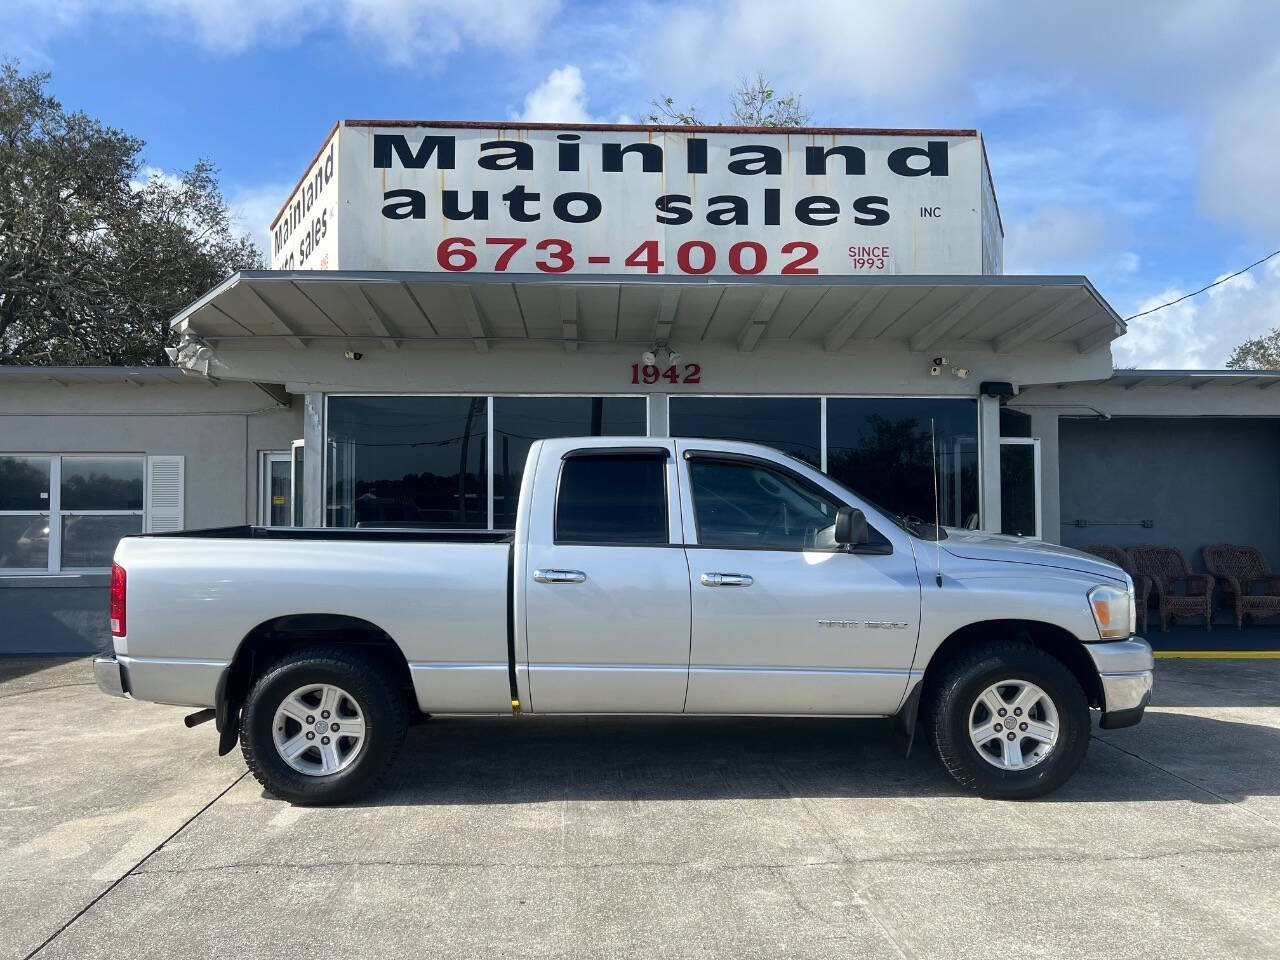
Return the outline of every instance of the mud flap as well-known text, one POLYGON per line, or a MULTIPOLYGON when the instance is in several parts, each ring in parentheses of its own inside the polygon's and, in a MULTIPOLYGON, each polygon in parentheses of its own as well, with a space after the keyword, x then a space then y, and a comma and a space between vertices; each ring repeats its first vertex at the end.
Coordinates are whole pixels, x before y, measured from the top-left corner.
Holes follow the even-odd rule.
POLYGON ((219 731, 218 756, 225 756, 233 750, 238 738, 241 707, 241 701, 231 698, 226 689, 229 670, 225 670, 219 679, 215 695, 215 727, 219 731))
POLYGON ((901 751, 904 757, 909 757, 913 744, 917 726, 917 720, 923 686, 923 682, 918 682, 915 686, 891 721, 893 728, 893 743, 896 749, 901 751))

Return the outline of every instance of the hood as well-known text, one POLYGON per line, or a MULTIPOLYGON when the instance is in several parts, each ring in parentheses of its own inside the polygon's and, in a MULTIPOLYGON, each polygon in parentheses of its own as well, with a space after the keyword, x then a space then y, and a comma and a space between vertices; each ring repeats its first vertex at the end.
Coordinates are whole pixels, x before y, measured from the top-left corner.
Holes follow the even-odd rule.
POLYGON ((1126 576, 1119 567, 1098 557, 1073 549, 1037 540, 948 527, 946 540, 941 541, 942 548, 954 556, 966 559, 1000 561, 1054 567, 1123 582, 1126 576))

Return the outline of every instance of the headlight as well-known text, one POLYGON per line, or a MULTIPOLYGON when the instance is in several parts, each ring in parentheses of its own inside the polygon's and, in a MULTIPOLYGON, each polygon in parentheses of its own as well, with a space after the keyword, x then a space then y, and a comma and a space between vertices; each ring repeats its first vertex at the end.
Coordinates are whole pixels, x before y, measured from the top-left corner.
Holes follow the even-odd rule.
POLYGON ((1132 628, 1135 621, 1134 596, 1132 589, 1126 590, 1111 586, 1099 585, 1090 590, 1088 596, 1089 603, 1100 639, 1123 639, 1132 635, 1132 628))

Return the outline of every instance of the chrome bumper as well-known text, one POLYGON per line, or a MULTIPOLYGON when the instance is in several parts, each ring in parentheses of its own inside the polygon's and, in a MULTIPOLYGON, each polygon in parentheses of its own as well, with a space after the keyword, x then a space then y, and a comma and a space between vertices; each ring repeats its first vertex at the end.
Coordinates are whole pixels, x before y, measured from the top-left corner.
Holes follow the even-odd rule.
POLYGON ((127 697, 127 681, 123 665, 113 656, 94 658, 93 667, 95 679, 99 688, 102 692, 115 697, 127 697))
POLYGON ((1139 722, 1149 702, 1153 683, 1154 661, 1150 647, 1145 640, 1135 637, 1128 640, 1086 644, 1100 677, 1103 695, 1101 728, 1112 729, 1133 725, 1139 722))

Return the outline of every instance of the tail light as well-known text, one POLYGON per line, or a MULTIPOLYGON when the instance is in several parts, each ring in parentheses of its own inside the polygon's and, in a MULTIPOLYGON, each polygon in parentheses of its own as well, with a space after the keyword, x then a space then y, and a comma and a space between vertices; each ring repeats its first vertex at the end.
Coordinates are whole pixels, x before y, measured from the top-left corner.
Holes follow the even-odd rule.
POLYGON ((117 563, 113 563, 111 574, 109 611, 111 632, 113 637, 123 637, 126 633, 126 570, 117 563))

